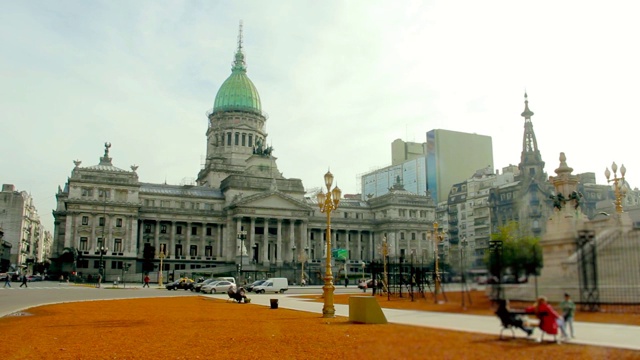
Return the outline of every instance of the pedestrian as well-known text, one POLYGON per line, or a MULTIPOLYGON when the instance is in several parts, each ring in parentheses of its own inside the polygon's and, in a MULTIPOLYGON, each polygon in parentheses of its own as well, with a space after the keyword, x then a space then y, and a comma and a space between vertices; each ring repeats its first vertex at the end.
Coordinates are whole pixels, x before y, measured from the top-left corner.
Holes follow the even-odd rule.
POLYGON ((5 279, 5 283, 3 287, 11 287, 11 274, 7 273, 5 279))
POLYGON ((306 280, 307 279, 303 278, 302 277, 301 284, 303 287, 306 286, 306 280))
POLYGON ((574 334, 573 321, 575 313, 576 305, 571 299, 569 294, 565 292, 564 296, 564 300, 559 305, 562 311, 564 320, 565 336, 567 333, 566 328, 568 324, 570 330, 571 338, 575 338, 574 334))
POLYGON ((28 287, 27 282, 28 281, 26 273, 23 273, 22 278, 22 282, 20 286, 21 288, 24 285, 26 289, 28 287))
POLYGON ((99 288, 101 287, 102 277, 102 276, 103 275, 99 274, 97 279, 97 283, 96 287, 99 288))
POLYGON ((62 283, 64 280, 64 275, 61 274, 59 278, 59 283, 62 283))
POLYGON ((143 288, 145 287, 149 288, 149 285, 150 279, 148 275, 145 275, 144 279, 144 283, 143 288))
MULTIPOLYGON (((554 339, 558 333, 558 329, 560 329, 564 338, 566 338, 566 334, 564 332, 562 317, 558 314, 548 302, 546 296, 540 296, 534 305, 526 309, 525 312, 529 314, 535 314, 539 320, 539 327, 541 331, 540 338, 535 340, 541 343, 544 333, 547 333, 554 336, 554 339)), ((560 345, 561 341, 559 338, 555 340, 560 345)))

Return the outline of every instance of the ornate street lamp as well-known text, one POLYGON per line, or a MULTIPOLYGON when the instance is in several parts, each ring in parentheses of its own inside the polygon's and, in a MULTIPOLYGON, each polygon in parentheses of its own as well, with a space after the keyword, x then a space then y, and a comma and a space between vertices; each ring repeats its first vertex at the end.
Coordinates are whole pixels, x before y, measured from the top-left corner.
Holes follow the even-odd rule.
POLYGON ((611 166, 613 173, 613 179, 610 179, 611 173, 607 167, 605 173, 606 178, 608 182, 613 182, 614 187, 615 201, 614 203, 617 214, 623 213, 622 200, 626 194, 626 190, 624 184, 626 169, 624 165, 620 166, 620 171, 621 177, 617 177, 617 172, 618 168, 616 163, 614 161, 611 166))
POLYGON ((160 260, 160 266, 159 270, 158 281, 159 287, 163 287, 163 260, 166 256, 165 251, 165 245, 161 243, 160 247, 160 251, 158 255, 158 256, 160 260))
POLYGON ((433 229, 434 245, 434 268, 435 272, 434 285, 434 299, 437 304, 438 300, 438 296, 440 292, 441 284, 441 278, 439 270, 439 257, 438 250, 439 244, 444 238, 443 232, 438 232, 438 223, 434 221, 433 225, 434 231, 433 229))
POLYGON ((242 230, 238 232, 238 236, 237 237, 240 242, 240 262, 238 265, 238 280, 240 283, 240 279, 242 275, 242 264, 244 248, 244 242, 246 239, 247 231, 243 230, 242 231, 243 228, 240 229, 242 230))
POLYGON ((341 191, 337 186, 331 189, 334 177, 329 170, 324 176, 325 185, 327 189, 327 193, 326 194, 321 190, 317 195, 318 204, 320 211, 327 214, 327 219, 326 240, 327 246, 326 257, 325 274, 323 290, 324 301, 323 310, 323 317, 328 318, 335 317, 334 296, 333 298, 335 287, 333 283, 333 278, 331 266, 331 212, 337 209, 341 198, 341 191))
POLYGON ((105 277, 104 271, 103 256, 108 252, 108 248, 104 246, 100 246, 99 248, 100 254, 100 260, 99 258, 100 263, 99 270, 99 274, 102 276, 103 282, 105 277))

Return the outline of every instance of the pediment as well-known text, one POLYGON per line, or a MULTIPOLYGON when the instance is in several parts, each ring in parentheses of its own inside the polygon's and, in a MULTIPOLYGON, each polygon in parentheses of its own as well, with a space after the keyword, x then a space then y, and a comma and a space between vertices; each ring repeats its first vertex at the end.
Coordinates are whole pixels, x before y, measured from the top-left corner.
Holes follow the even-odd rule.
POLYGON ((230 205, 229 208, 244 209, 251 209, 255 211, 264 210, 275 210, 298 211, 303 211, 307 212, 312 210, 307 204, 281 192, 274 191, 265 193, 253 195, 245 198, 240 199, 236 202, 230 205))

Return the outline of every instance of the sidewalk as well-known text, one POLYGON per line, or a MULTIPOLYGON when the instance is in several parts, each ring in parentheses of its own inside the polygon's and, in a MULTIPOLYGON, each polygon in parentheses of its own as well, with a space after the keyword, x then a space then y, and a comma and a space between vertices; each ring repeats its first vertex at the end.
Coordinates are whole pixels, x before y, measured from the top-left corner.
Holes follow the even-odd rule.
MULTIPOLYGON (((432 312, 390 309, 382 308, 389 323, 416 326, 420 326, 460 331, 499 335, 501 327, 499 319, 493 316, 468 315, 432 312)), ((640 351, 640 326, 578 322, 574 322, 574 326, 576 338, 569 341, 569 343, 618 348, 640 351)), ((270 299, 278 299, 278 305, 283 308, 322 314, 323 303, 308 300, 296 297, 296 295, 272 294, 252 294, 251 303, 270 307, 270 299)), ((335 304, 336 316, 349 317, 349 309, 348 305, 335 304)), ((540 329, 536 329, 531 339, 538 338, 540 329)), ((517 331, 515 336, 525 338, 524 333, 517 331)), ((508 337, 512 336, 511 332, 507 330, 503 334, 508 337)), ((549 335, 545 335, 545 341, 549 341, 553 338, 549 335)))

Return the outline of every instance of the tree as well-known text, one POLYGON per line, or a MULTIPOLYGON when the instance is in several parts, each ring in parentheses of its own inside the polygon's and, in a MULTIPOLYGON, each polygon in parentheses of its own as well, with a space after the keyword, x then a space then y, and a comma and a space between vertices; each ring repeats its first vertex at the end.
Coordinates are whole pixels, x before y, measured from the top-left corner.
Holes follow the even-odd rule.
POLYGON ((485 257, 485 262, 490 273, 497 277, 507 272, 515 277, 516 281, 522 276, 539 275, 540 270, 543 266, 542 251, 538 238, 528 236, 524 236, 517 222, 513 221, 506 225, 498 228, 498 232, 491 235, 492 240, 497 240, 502 241, 502 256, 499 258, 488 253, 485 257))

